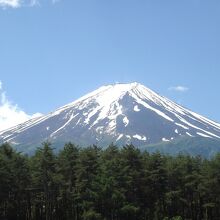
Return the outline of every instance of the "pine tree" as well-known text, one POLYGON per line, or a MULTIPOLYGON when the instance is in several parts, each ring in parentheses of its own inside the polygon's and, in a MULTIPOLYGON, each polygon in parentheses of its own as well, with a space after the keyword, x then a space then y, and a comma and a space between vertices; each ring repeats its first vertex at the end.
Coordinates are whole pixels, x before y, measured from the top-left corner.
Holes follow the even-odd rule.
POLYGON ((8 219, 24 219, 26 215, 28 209, 27 198, 27 189, 30 183, 30 173, 28 165, 27 158, 16 152, 11 148, 9 144, 3 144, 0 148, 0 211, 0 217, 8 219))
POLYGON ((96 209, 96 204, 99 200, 99 192, 98 179, 97 181, 100 164, 99 165, 100 151, 101 151, 98 147, 94 145, 94 146, 83 149, 80 153, 79 157, 79 161, 77 165, 76 176, 77 176, 76 181, 76 188, 77 202, 79 205, 79 207, 77 207, 79 216, 77 218, 80 216, 84 217, 81 219, 86 219, 88 215, 88 212, 91 213, 99 215, 100 214, 98 209, 96 209))
POLYGON ((56 207, 56 200, 58 192, 58 185, 56 181, 56 158, 51 147, 50 148, 51 144, 47 142, 45 142, 42 148, 39 148, 36 152, 36 153, 31 162, 32 170, 33 185, 36 192, 35 195, 35 199, 34 204, 36 212, 35 214, 35 218, 39 219, 40 218, 47 220, 51 220, 55 219, 54 216, 55 212, 54 211, 56 207))
POLYGON ((126 200, 121 210, 122 214, 123 217, 127 219, 139 219, 140 211, 141 211, 139 205, 140 204, 142 200, 142 196, 141 189, 143 182, 143 167, 141 154, 140 150, 136 148, 131 144, 127 145, 122 149, 121 153, 123 172, 124 180, 125 181, 121 184, 125 191, 124 193, 126 200))
POLYGON ((59 153, 57 170, 61 177, 60 203, 63 205, 60 205, 59 210, 61 211, 59 211, 66 220, 71 219, 77 218, 77 214, 76 193, 76 172, 79 154, 79 148, 74 145, 75 144, 69 143, 64 145, 64 149, 59 153))
POLYGON ((159 219, 157 220, 162 219, 166 212, 165 197, 167 190, 167 180, 168 178, 166 168, 166 158, 164 157, 159 153, 154 153, 150 158, 150 160, 148 164, 148 173, 149 171, 148 179, 150 188, 152 203, 154 204, 154 208, 151 208, 151 210, 154 210, 153 216, 150 218, 159 219))
POLYGON ((101 209, 102 215, 106 217, 106 219, 112 220, 119 219, 120 213, 121 208, 122 208, 125 201, 124 189, 122 187, 122 183, 124 180, 125 176, 123 176, 123 169, 121 161, 121 155, 119 150, 117 146, 116 146, 112 144, 108 146, 108 148, 102 153, 101 158, 101 167, 100 171, 98 175, 99 179, 100 189, 99 195, 100 193, 100 200, 98 206, 99 206, 103 209, 101 209))

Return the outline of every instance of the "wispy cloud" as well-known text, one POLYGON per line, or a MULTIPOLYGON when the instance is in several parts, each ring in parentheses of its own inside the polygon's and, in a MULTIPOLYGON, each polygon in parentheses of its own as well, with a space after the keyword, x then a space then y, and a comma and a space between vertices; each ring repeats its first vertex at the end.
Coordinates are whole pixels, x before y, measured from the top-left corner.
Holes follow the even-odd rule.
POLYGON ((39 6, 40 5, 39 0, 31 0, 29 6, 34 7, 35 6, 39 6))
POLYGON ((24 122, 30 119, 41 116, 43 114, 38 113, 31 115, 30 115, 26 113, 17 106, 19 105, 13 104, 8 100, 5 90, 4 92, 2 88, 2 83, 0 80, 0 131, 1 131, 19 124, 24 122))
POLYGON ((170 87, 167 89, 171 91, 182 92, 186 92, 190 89, 188 87, 182 86, 178 85, 180 86, 176 86, 170 87))
POLYGON ((52 0, 52 3, 55 4, 61 1, 62 0, 52 0))
MULTIPOLYGON (((0 8, 16 8, 25 7, 23 6, 28 7, 32 7, 41 5, 41 2, 43 2, 43 0, 0 0, 0 8)), ((61 0, 47 0, 50 2, 53 4, 54 4, 60 1, 61 0)))

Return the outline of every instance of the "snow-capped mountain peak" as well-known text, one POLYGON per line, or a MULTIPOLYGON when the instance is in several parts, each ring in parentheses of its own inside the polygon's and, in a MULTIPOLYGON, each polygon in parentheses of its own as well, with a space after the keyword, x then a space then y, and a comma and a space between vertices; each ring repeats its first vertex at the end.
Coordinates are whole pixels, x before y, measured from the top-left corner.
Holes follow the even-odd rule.
POLYGON ((160 95, 140 84, 136 83, 122 84, 119 83, 111 85, 103 86, 96 90, 71 103, 66 105, 47 115, 29 121, 13 128, 7 130, 0 133, 0 140, 4 141, 8 141, 18 145, 37 145, 46 140, 62 142, 72 141, 78 144, 91 144, 96 143, 103 145, 113 142, 118 144, 133 143, 139 146, 161 142, 168 142, 181 136, 196 137, 198 136, 216 139, 220 139, 220 124, 212 121, 183 107, 160 95))

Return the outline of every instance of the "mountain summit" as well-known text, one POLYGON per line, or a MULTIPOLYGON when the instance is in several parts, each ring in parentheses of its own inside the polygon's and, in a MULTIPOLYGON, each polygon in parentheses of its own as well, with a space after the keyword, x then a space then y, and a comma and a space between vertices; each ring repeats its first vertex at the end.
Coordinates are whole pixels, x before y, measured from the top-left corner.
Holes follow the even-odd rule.
POLYGON ((169 142, 180 137, 200 137, 214 139, 220 139, 220 124, 212 121, 179 105, 138 83, 132 83, 128 84, 117 84, 104 86, 86 95, 81 98, 46 115, 26 122, 10 129, 0 132, 0 142, 9 142, 16 146, 26 146, 27 148, 39 146, 43 142, 48 140, 54 143, 64 143, 70 141, 77 144, 86 145, 96 144, 103 146, 112 142, 121 145, 128 143, 132 143, 138 146, 144 146, 161 142, 169 142))

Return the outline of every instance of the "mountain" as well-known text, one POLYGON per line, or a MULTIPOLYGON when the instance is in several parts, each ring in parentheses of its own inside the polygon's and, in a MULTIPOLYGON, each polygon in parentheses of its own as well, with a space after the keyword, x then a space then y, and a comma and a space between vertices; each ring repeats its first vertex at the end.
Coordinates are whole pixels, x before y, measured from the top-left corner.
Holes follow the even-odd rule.
POLYGON ((19 150, 27 152, 31 152, 44 141, 48 140, 53 143, 58 148, 64 143, 70 141, 83 146, 94 144, 98 144, 100 146, 104 146, 112 142, 120 146, 128 143, 132 143, 137 146, 140 147, 161 143, 169 143, 182 137, 207 139, 220 140, 220 124, 210 120, 196 113, 191 111, 160 95, 140 84, 136 83, 118 84, 104 86, 67 105, 60 108, 46 115, 26 122, 10 129, 0 132, 0 142, 10 142, 19 150))

